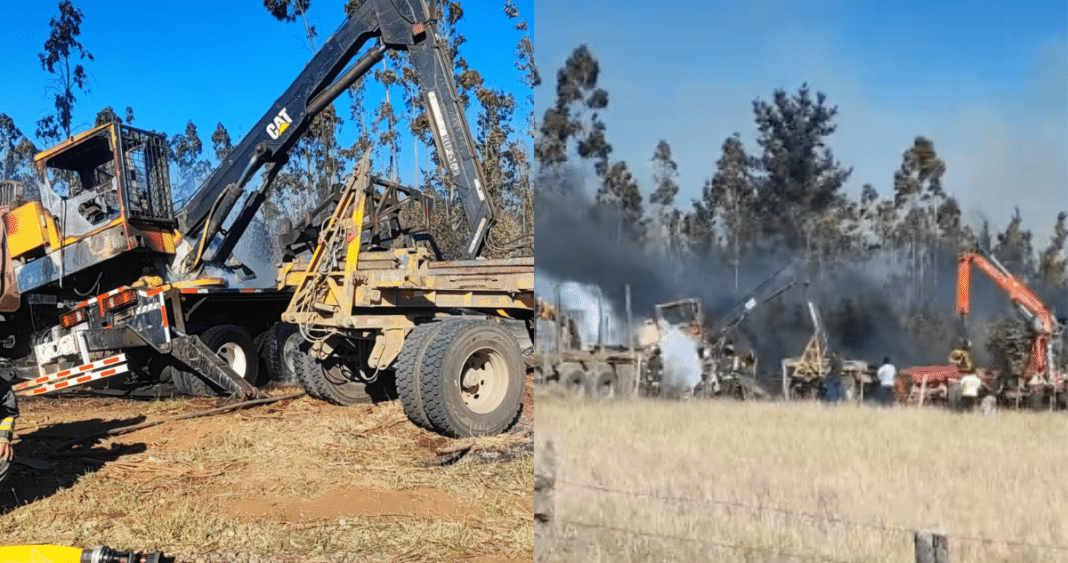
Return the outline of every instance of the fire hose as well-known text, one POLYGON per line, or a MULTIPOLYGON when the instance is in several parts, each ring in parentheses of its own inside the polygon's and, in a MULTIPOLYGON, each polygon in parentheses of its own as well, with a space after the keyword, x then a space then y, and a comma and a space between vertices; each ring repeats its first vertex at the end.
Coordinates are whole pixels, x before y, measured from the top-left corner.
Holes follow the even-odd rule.
POLYGON ((26 545, 18 546, 0 547, 0 563, 160 563, 164 561, 162 552, 148 552, 120 551, 104 546, 88 549, 49 545, 26 545))

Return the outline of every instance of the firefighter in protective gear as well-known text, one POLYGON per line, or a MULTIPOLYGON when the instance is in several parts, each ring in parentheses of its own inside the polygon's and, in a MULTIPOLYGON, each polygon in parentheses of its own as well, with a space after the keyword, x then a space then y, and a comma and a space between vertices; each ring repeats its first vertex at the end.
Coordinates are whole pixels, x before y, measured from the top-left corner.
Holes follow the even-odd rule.
POLYGON ((959 371, 963 373, 969 373, 974 372, 975 368, 972 359, 970 341, 964 340, 959 348, 952 351, 949 357, 949 362, 957 366, 959 371))

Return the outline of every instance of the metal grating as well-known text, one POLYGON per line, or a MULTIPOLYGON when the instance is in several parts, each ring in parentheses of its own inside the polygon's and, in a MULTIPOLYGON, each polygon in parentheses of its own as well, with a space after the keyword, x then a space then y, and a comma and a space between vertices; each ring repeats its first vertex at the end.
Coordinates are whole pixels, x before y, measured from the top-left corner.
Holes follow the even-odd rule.
POLYGON ((124 164, 123 181, 124 197, 127 207, 127 215, 129 219, 173 223, 174 219, 167 163, 166 139, 160 135, 125 127, 121 127, 121 140, 124 164))
POLYGON ((12 180, 5 180, 0 183, 0 206, 9 209, 13 209, 23 203, 23 187, 19 182, 12 180))

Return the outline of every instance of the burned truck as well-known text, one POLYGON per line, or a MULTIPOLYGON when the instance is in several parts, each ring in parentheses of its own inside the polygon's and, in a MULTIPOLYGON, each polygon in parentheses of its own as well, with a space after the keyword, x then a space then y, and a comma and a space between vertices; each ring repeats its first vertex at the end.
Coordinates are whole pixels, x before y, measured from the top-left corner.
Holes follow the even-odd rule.
POLYGON ((344 406, 371 400, 374 386, 388 390, 392 381, 411 421, 424 428, 452 437, 505 432, 521 415, 524 384, 521 344, 513 334, 517 325, 530 334, 534 315, 534 266, 532 234, 509 241, 496 240, 494 204, 443 40, 437 36, 437 15, 422 1, 369 0, 360 3, 259 121, 181 207, 172 202, 165 135, 110 122, 65 140, 34 158, 43 182, 39 202, 0 185, 0 212, 7 228, 0 230, 0 366, 22 381, 14 386, 18 394, 32 396, 117 381, 134 385, 171 382, 185 394, 253 398, 259 394, 261 349, 267 351, 267 363, 291 372, 311 396, 344 406), (372 175, 367 154, 298 230, 301 249, 284 261, 275 287, 263 287, 235 254, 298 142, 316 117, 391 52, 404 52, 413 69, 446 185, 464 211, 456 224, 463 244, 456 256, 443 256, 428 233, 429 203, 424 193, 372 175))
MULTIPOLYGON (((646 319, 638 330, 627 330, 628 344, 583 343, 579 329, 585 320, 585 313, 577 310, 563 310, 559 304, 555 307, 542 300, 538 300, 537 344, 535 352, 535 382, 555 385, 566 393, 604 399, 623 394, 645 397, 679 398, 728 396, 743 399, 765 398, 769 395, 756 381, 756 355, 735 346, 730 335, 737 313, 709 328, 705 324, 702 304, 697 298, 690 298, 655 305, 653 317, 646 319)), ((632 318, 628 306, 627 319, 632 318)))
POLYGON ((655 305, 655 319, 647 320, 638 341, 648 357, 646 369, 642 370, 638 391, 645 396, 687 396, 706 397, 725 396, 741 399, 766 398, 768 394, 756 381, 757 358, 754 353, 736 346, 729 329, 737 324, 720 322, 710 328, 705 325, 701 300, 690 298, 655 305), (699 372, 699 380, 695 380, 691 389, 677 389, 679 380, 686 378, 669 371, 690 369, 686 358, 691 349, 699 372), (685 339, 685 347, 674 352, 684 357, 672 367, 665 356, 672 340, 680 337, 685 339))
POLYGON ((536 336, 534 358, 534 380, 536 384, 552 385, 571 395, 602 399, 614 398, 617 393, 630 394, 634 392, 641 367, 645 362, 643 352, 632 346, 597 344, 584 344, 579 328, 584 320, 584 312, 576 310, 562 310, 559 305, 553 306, 543 300, 537 299, 536 336))

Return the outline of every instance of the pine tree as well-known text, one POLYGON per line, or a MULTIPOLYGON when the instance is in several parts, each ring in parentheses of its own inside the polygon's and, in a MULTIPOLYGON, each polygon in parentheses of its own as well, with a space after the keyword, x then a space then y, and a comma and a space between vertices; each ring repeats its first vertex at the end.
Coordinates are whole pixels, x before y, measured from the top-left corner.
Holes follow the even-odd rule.
POLYGON ((775 91, 772 102, 757 100, 752 103, 759 133, 757 141, 763 151, 756 162, 762 175, 757 178, 759 215, 765 242, 793 251, 807 249, 812 255, 815 245, 813 234, 818 222, 842 203, 843 197, 840 192, 852 169, 844 169, 835 159, 825 140, 837 129, 833 122, 838 108, 825 106, 826 96, 819 91, 814 102, 805 83, 793 97, 781 89, 775 91))
POLYGON ((586 45, 582 45, 573 51, 557 74, 556 103, 545 112, 539 130, 539 135, 534 147, 534 156, 544 171, 567 162, 572 142, 577 143, 578 156, 594 161, 598 176, 604 179, 608 173, 609 165, 608 158, 612 149, 605 136, 605 126, 596 113, 608 106, 608 93, 596 85, 600 70, 599 64, 586 45))

